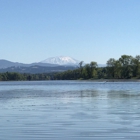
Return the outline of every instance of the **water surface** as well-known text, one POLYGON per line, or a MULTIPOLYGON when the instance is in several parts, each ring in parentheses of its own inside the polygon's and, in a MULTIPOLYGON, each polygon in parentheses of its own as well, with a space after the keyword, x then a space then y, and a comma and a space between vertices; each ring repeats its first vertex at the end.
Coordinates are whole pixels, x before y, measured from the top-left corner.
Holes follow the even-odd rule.
POLYGON ((38 82, 0 82, 0 138, 3 140, 47 140, 60 140, 64 139, 71 140, 87 140, 100 139, 104 140, 113 139, 123 139, 132 140, 140 138, 140 82, 103 82, 81 81, 40 81, 38 82))

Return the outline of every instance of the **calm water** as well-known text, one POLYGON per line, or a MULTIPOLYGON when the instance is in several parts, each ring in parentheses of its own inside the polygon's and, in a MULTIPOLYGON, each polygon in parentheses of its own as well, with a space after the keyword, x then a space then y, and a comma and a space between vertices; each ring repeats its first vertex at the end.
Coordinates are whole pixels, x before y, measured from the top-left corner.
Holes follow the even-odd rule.
POLYGON ((62 139, 71 140, 94 140, 124 139, 129 140, 140 139, 140 82, 101 82, 77 81, 42 81, 40 82, 0 82, 0 139, 3 140, 64 140, 62 139))

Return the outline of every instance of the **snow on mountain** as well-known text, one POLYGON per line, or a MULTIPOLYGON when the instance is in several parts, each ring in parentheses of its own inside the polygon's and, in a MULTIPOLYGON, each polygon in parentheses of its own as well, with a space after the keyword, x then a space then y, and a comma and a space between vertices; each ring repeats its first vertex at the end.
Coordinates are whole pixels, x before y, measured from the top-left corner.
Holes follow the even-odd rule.
POLYGON ((43 63, 48 63, 52 64, 65 65, 78 65, 80 61, 77 60, 67 56, 60 56, 56 57, 51 57, 46 59, 40 62, 43 63))

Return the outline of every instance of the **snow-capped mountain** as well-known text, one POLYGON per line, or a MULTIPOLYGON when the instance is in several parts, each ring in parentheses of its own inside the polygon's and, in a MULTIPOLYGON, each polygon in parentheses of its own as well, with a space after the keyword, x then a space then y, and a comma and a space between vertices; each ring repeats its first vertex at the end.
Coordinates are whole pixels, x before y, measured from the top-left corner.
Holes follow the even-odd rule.
POLYGON ((67 56, 60 56, 56 57, 51 57, 46 59, 40 62, 43 63, 48 63, 52 64, 65 65, 78 65, 80 61, 77 60, 67 56))

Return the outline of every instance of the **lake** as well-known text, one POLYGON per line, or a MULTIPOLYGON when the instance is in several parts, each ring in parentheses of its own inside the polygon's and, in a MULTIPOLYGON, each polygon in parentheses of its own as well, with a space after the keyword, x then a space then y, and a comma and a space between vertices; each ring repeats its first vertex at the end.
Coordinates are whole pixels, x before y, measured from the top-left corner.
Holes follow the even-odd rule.
POLYGON ((22 81, 20 82, 0 82, 0 139, 3 140, 71 140, 106 140, 113 139, 140 140, 140 82, 104 82, 82 81, 22 81))

